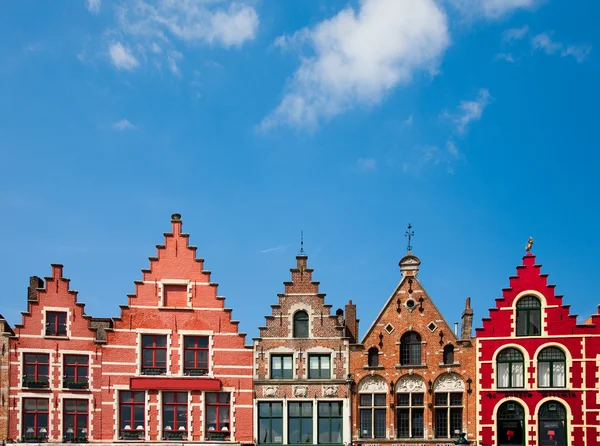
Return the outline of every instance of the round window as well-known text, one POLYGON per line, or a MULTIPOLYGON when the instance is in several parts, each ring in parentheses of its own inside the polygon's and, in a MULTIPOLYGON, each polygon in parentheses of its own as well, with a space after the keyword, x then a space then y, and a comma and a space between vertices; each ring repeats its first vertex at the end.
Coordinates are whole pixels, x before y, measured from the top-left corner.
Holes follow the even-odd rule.
POLYGON ((406 304, 407 308, 412 309, 415 307, 416 303, 413 299, 410 299, 406 301, 406 304))

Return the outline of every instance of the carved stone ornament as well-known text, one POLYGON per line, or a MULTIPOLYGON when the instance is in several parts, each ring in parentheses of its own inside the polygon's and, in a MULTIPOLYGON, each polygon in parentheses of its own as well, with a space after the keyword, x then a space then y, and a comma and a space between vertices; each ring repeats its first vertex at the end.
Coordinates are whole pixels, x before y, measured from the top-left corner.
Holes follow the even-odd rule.
POLYGON ((265 386, 263 389, 263 395, 266 397, 276 397, 278 392, 278 386, 270 385, 272 386, 265 386))
POLYGON ((447 373, 440 376, 436 381, 434 387, 434 392, 441 392, 458 391, 463 392, 465 388, 463 380, 458 375, 451 373, 447 373))
POLYGON ((308 397, 308 386, 294 386, 293 389, 293 395, 296 397, 302 397, 300 398, 308 397))
POLYGON ((396 391, 400 393, 409 392, 426 392, 426 387, 424 381, 420 377, 416 376, 404 376, 400 378, 396 384, 396 391))
POLYGON ((358 388, 358 392, 367 393, 388 392, 388 386, 384 379, 378 376, 367 376, 360 382, 358 388))
POLYGON ((323 395, 326 397, 336 397, 338 393, 338 389, 336 385, 327 385, 323 386, 323 395))

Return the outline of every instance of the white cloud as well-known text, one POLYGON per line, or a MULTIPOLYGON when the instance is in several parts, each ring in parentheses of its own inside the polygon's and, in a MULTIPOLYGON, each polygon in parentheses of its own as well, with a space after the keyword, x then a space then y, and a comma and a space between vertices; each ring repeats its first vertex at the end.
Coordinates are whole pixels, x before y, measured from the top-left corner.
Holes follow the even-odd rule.
POLYGON ((512 55, 508 53, 498 53, 494 58, 494 60, 503 60, 510 63, 514 63, 515 61, 512 55))
POLYGON ((448 0, 453 6, 461 11, 467 17, 472 18, 483 17, 489 19, 498 19, 518 9, 532 9, 542 3, 545 0, 448 0))
POLYGON ((130 121, 126 119, 123 119, 113 124, 113 128, 120 131, 131 130, 138 128, 130 122, 130 121))
POLYGON ((131 71, 138 67, 139 63, 137 59, 132 55, 131 50, 123 46, 120 42, 117 42, 109 45, 109 53, 112 61, 116 68, 120 70, 122 69, 126 70, 131 71))
POLYGON ((178 76, 180 75, 180 71, 176 61, 178 61, 183 59, 183 54, 177 51, 171 51, 167 57, 168 66, 170 70, 173 74, 178 76))
POLYGON ((572 56, 580 63, 583 62, 590 53, 592 48, 591 45, 586 44, 582 45, 565 45, 562 43, 557 41, 553 41, 551 33, 545 32, 533 37, 531 42, 534 49, 543 51, 549 55, 559 54, 561 57, 572 56))
POLYGON ((103 0, 86 0, 86 5, 88 10, 94 14, 98 14, 100 10, 101 6, 101 1, 103 0))
POLYGON ((529 32, 529 28, 527 24, 522 27, 518 28, 513 28, 505 30, 502 35, 502 39, 504 42, 511 43, 515 41, 522 40, 529 32))
POLYGON ((366 171, 371 171, 375 170, 377 166, 377 162, 375 159, 371 158, 359 158, 357 161, 357 165, 361 170, 366 171))
POLYGON ((456 125, 456 128, 459 133, 463 133, 470 122, 479 120, 491 99, 490 92, 486 89, 480 89, 475 100, 471 101, 462 101, 457 108, 457 112, 453 114, 446 113, 447 116, 451 118, 456 125))
POLYGON ((284 96, 274 111, 262 121, 260 128, 265 131, 282 124, 298 128, 316 129, 320 121, 329 119, 357 106, 370 106, 380 103, 390 91, 399 85, 409 83, 416 72, 423 71, 435 74, 442 56, 449 44, 449 39, 446 16, 433 0, 362 0, 358 11, 348 6, 332 18, 320 22, 311 29, 303 29, 289 38, 278 38, 275 45, 284 46, 301 42, 311 47, 314 52, 313 57, 302 57, 300 66, 289 81, 284 96))

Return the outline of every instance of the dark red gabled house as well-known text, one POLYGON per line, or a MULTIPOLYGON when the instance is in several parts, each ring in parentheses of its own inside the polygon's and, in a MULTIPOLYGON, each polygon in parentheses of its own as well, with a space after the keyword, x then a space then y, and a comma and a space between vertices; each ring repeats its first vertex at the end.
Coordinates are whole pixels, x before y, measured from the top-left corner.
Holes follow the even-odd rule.
POLYGON ((547 275, 542 273, 534 255, 529 252, 523 258, 523 264, 517 267, 517 275, 510 278, 510 287, 503 289, 503 297, 496 299, 496 307, 490 310, 490 317, 483 319, 483 327, 476 329, 477 365, 478 370, 477 397, 479 410, 478 425, 478 443, 482 445, 516 445, 591 446, 600 444, 600 394, 599 390, 600 372, 600 314, 595 314, 583 324, 576 324, 577 316, 569 313, 569 306, 563 304, 563 297, 555 294, 555 285, 548 284, 547 275))

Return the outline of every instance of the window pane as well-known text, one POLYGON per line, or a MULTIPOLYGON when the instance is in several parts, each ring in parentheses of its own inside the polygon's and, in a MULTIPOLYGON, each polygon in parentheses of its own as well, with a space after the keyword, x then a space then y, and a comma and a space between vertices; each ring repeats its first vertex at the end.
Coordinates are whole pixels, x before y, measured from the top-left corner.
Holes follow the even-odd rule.
POLYGON ((412 409, 412 437, 421 438, 423 437, 424 433, 423 425, 424 415, 423 409, 412 409))
POLYGON ((524 375, 523 377, 524 368, 522 363, 512 363, 512 375, 513 373, 512 380, 512 387, 523 387, 524 385, 524 375))
POLYGON ((288 422, 289 428, 289 443, 300 443, 300 419, 298 418, 290 418, 288 422))
POLYGON ((538 385, 541 387, 549 387, 550 385, 550 363, 548 362, 539 362, 538 365, 538 385))
POLYGON ((438 406, 447 406, 448 404, 447 394, 445 393, 439 393, 435 395, 435 405, 438 406))
POLYGON ((565 363, 560 362, 558 363, 554 363, 553 368, 553 386, 556 387, 565 387, 565 363))
POLYGON ((374 405, 377 406, 386 406, 386 395, 384 394, 375 394, 374 397, 374 405))
POLYGON ((541 323, 540 310, 529 310, 530 312, 529 317, 530 315, 530 320, 529 335, 540 335, 541 331, 541 323))
POLYGON ((157 336, 155 337, 156 347, 166 347, 167 337, 165 336, 157 336))
POLYGON ((360 436, 364 438, 371 438, 372 434, 372 414, 371 409, 360 409, 360 436))
POLYGON ((412 405, 415 406, 423 406, 424 404, 424 395, 422 394, 412 394, 412 405))
POLYGON ((385 422, 386 410, 384 409, 374 409, 374 436, 377 438, 381 438, 385 437, 386 433, 386 420, 385 422))
POLYGON ((497 387, 502 388, 508 388, 509 386, 509 364, 507 363, 498 363, 497 366, 497 372, 498 382, 497 387))
POLYGON ((360 405, 363 406, 371 406, 372 402, 372 395, 370 394, 361 394, 360 397, 360 405))

